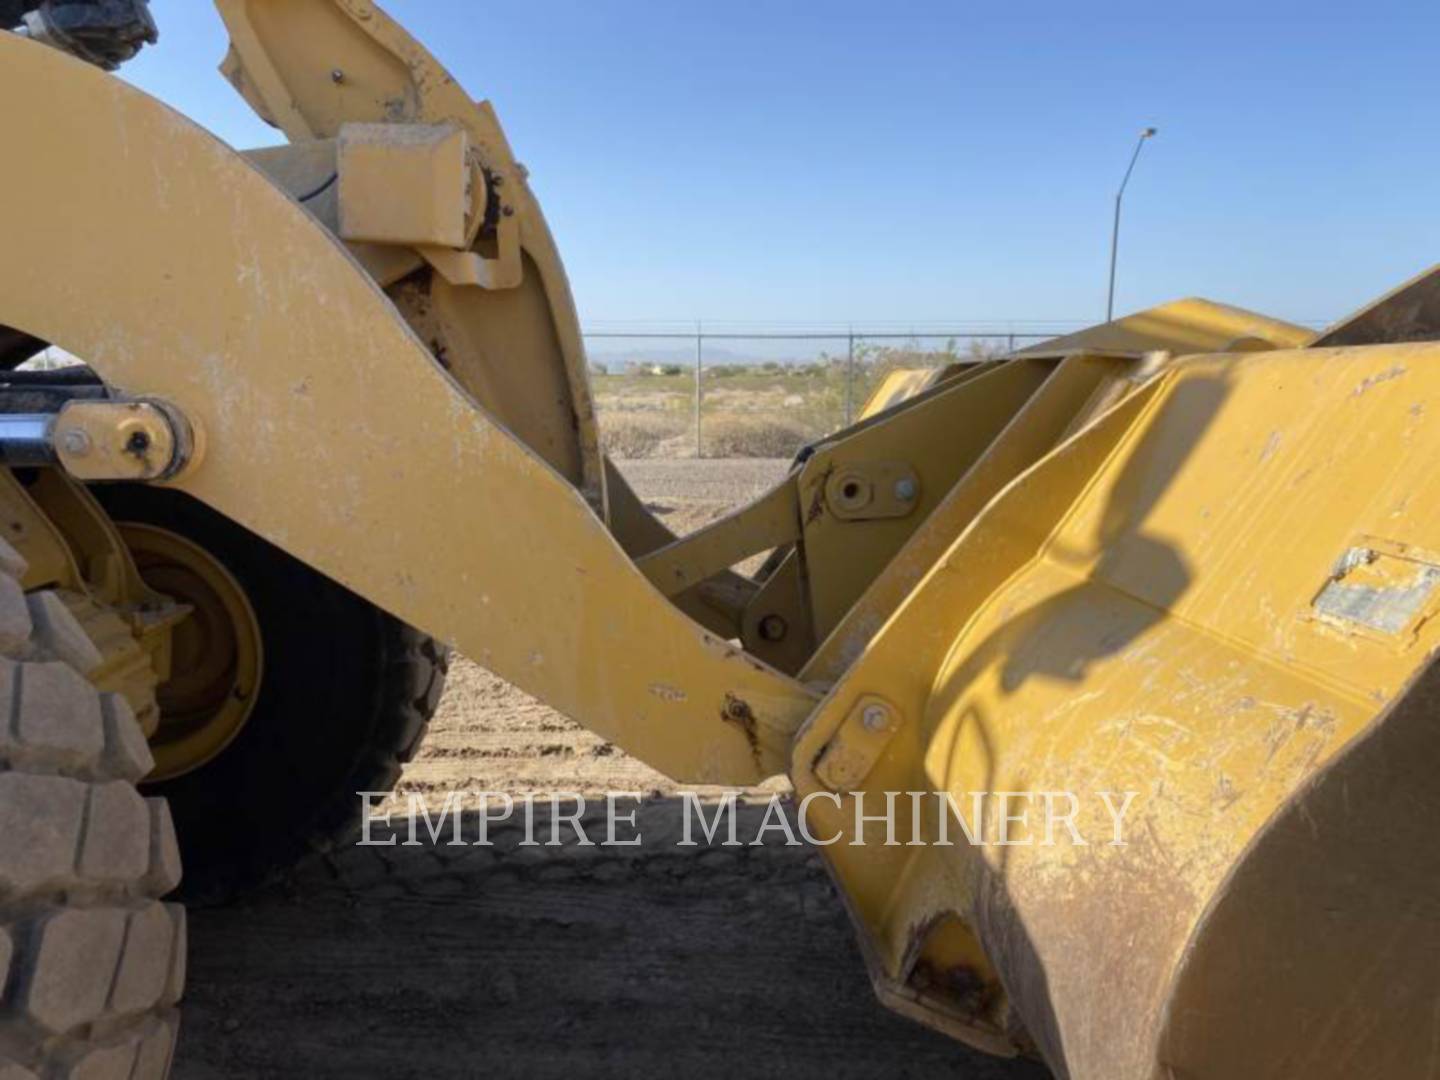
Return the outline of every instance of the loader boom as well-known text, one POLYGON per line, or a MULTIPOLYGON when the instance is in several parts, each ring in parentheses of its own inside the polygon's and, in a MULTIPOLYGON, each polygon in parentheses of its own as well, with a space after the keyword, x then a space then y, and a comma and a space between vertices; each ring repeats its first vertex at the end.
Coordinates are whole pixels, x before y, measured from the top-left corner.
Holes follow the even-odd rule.
POLYGON ((600 452, 578 321, 553 238, 498 122, 376 6, 363 0, 216 0, 234 44, 225 69, 234 86, 292 142, 244 156, 127 84, 34 42, 0 32, 0 98, 28 102, 5 118, 7 204, 64 210, 7 216, 0 272, 0 325, 83 357, 122 401, 149 402, 194 433, 193 452, 160 482, 194 497, 378 606, 440 639, 678 780, 735 785, 787 772, 857 926, 878 993, 893 1007, 997 1054, 1038 1050, 1058 1074, 1080 1078, 1282 1076, 1419 1075, 1430 1065, 1440 934, 1434 686, 1440 603, 1440 345, 1433 344, 1434 273, 1323 336, 1235 308, 1187 300, 934 380, 901 381, 861 422, 808 448, 776 490, 699 534, 677 539, 643 508, 600 452), (941 843, 934 816, 902 816, 896 844, 855 812, 907 792, 1078 800, 1060 843, 998 843, 992 817, 969 843, 941 843), (731 567, 768 551, 763 571, 745 578, 731 567))

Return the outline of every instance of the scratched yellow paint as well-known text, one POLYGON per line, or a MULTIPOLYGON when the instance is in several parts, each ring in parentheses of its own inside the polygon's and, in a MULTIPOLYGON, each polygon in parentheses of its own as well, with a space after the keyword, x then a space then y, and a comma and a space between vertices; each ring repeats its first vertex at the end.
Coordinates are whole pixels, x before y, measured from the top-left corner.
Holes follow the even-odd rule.
MULTIPOLYGON (((914 1006, 907 970, 935 919, 954 916, 967 923, 1007 985, 995 984, 985 1011, 964 1017, 932 993, 930 1020, 982 1046, 1002 1033, 1008 1008, 1050 1011, 1075 1075, 1101 1075, 1123 1058, 1139 1069, 1195 927, 1247 848, 1279 808, 1373 722, 1440 645, 1425 553, 1440 550, 1440 427, 1428 422, 1440 405, 1440 345, 1414 345, 1202 356, 1178 362, 1013 483, 950 547, 840 681, 797 742, 794 776, 802 794, 823 788, 812 764, 860 694, 884 694, 907 722, 873 762, 863 790, 949 790, 960 804, 970 791, 1070 791, 1082 795, 1074 821, 1083 836, 1108 838, 1112 818, 1088 793, 1134 791, 1125 843, 826 849, 876 956, 883 993, 914 1006), (1391 634, 1317 610, 1317 597, 1344 573, 1359 587, 1407 588, 1404 627, 1391 634), (1010 1000, 1020 972, 1043 971, 1045 992, 1010 1000), (1096 966, 1124 952, 1127 960, 1103 971, 1111 992, 1095 994, 1096 966), (1027 961, 1007 954, 1023 927, 1027 961), (1344 570, 1347 554, 1359 550, 1360 569, 1344 570), (1096 946, 1096 939, 1131 943, 1121 949, 1096 946)), ((817 802, 816 821, 844 828, 844 816, 817 802)))
MULTIPOLYGON (((975 450, 973 469, 932 482, 933 517, 863 565, 837 529, 828 561, 860 572, 820 614, 833 632, 806 671, 830 694, 780 674, 687 618, 632 564, 611 533, 574 309, 552 240, 497 123, 372 3, 219 0, 235 44, 225 71, 256 110, 299 141, 335 138, 345 122, 457 123, 513 200, 520 280, 449 281, 433 293, 452 330, 507 358, 534 358, 569 404, 503 382, 501 365, 447 371, 342 244, 246 160, 135 89, 34 43, 0 33, 0 96, 28 103, 6 120, 8 202, 66 211, 9 217, 0 276, 0 321, 82 354, 112 386, 169 401, 193 423, 208 448, 175 485, 679 778, 736 784, 789 767, 800 796, 845 788, 808 815, 814 831, 870 840, 824 849, 857 922, 880 995, 890 1004, 996 1053, 1023 1049, 1022 1029, 1075 1078, 1160 1075, 1155 1053, 1178 976, 1214 904, 1279 812, 1381 718, 1436 649, 1440 538, 1440 347, 1427 344, 1302 350, 1308 331, 1223 305, 1183 300, 1027 351, 1024 365, 1058 365, 1002 411, 1020 421, 975 450), (993 844, 1004 821, 980 828, 981 845, 935 846, 936 819, 901 815, 895 848, 875 823, 856 828, 848 800, 892 792, 1071 793, 1077 842, 993 844), (845 736, 874 700, 889 719, 862 739, 845 736), (1108 796, 1127 796, 1123 844, 1120 823, 1108 796)), ((1024 367, 955 373, 950 388, 1019 380, 1024 367)), ((927 380, 898 380, 885 393, 909 395, 927 380)))
POLYGON ((742 784, 783 769, 790 738, 813 704, 814 692, 753 660, 680 614, 634 567, 580 491, 491 417, 450 377, 336 240, 242 157, 166 107, 120 81, 35 43, 0 33, 0 91, 19 101, 37 84, 50 89, 6 124, 14 159, 4 184, 20 205, 45 200, 67 207, 64 229, 38 215, 18 215, 6 230, 7 259, 0 261, 0 323, 22 328, 87 359, 110 384, 172 403, 203 433, 206 455, 173 483, 405 620, 448 642, 676 777, 742 784), (93 249, 102 234, 109 250, 125 252, 123 274, 93 249), (748 728, 726 720, 731 697, 748 705, 748 728))

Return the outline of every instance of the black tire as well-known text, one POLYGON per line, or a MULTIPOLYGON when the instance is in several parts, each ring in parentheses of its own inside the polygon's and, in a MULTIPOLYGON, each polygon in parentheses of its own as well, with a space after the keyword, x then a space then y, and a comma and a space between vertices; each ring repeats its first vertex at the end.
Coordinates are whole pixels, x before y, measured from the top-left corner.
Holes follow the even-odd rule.
POLYGON ((351 841, 359 826, 361 803, 356 791, 390 791, 421 742, 443 687, 448 654, 439 644, 193 498, 169 489, 111 484, 92 489, 114 520, 159 526, 200 545, 230 571, 246 593, 258 619, 264 669, 254 708, 240 733, 217 757, 191 772, 146 787, 170 801, 187 870, 181 894, 192 903, 220 903, 244 893, 314 854, 351 841))
POLYGON ((55 592, 21 593, 24 560, 0 540, 0 728, 0 1002, 0 1078, 16 1080, 46 1076, 121 1076, 138 1080, 164 1080, 173 1054, 185 968, 185 911, 180 905, 158 902, 179 881, 180 865, 173 827, 163 799, 142 799, 135 783, 153 764, 143 733, 123 697, 98 693, 82 674, 101 661, 98 652, 55 592))

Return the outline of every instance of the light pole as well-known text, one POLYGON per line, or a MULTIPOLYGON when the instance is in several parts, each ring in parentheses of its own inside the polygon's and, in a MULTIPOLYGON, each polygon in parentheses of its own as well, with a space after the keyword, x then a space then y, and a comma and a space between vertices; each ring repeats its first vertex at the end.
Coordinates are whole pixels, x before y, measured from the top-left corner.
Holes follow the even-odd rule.
POLYGON ((1106 320, 1112 322, 1120 218, 1123 195, 1145 141, 1159 133, 1156 127, 1146 127, 1141 133, 1115 198, 1109 273, 1109 283, 1106 320))

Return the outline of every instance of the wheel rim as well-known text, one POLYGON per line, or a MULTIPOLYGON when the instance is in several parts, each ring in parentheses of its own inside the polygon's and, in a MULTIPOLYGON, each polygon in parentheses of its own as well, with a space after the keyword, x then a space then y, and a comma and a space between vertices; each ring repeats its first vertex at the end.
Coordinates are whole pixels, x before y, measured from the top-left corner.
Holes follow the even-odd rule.
POLYGON ((122 521, 116 524, 146 584, 179 602, 191 605, 193 611, 172 629, 170 677, 156 688, 161 720, 149 743, 157 766, 147 779, 153 781, 172 778, 197 769, 219 755, 238 735, 254 710, 263 668, 263 654, 258 619, 238 580, 215 557, 194 542, 159 526, 122 521))

